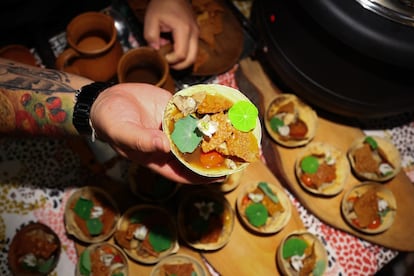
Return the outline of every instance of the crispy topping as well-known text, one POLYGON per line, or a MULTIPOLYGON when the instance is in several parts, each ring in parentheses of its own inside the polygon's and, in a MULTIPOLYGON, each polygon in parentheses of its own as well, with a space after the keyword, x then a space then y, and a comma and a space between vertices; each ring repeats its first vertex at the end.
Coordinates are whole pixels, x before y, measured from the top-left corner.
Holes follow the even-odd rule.
POLYGON ((378 218, 378 204, 377 202, 378 198, 375 189, 370 189, 355 200, 353 208, 358 219, 358 223, 361 228, 365 228, 369 226, 372 222, 378 218))

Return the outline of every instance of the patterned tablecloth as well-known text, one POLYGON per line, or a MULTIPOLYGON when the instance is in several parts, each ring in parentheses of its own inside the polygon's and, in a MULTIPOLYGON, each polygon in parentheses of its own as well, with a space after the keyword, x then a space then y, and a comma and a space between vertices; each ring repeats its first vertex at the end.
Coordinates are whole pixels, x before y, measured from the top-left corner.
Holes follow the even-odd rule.
MULTIPOLYGON (((83 185, 90 172, 83 164, 80 156, 70 145, 67 140, 52 140, 44 138, 28 139, 17 139, 3 136, 0 140, 0 206, 2 206, 0 213, 0 238, 1 242, 0 265, 0 275, 10 275, 7 260, 7 255, 10 243, 17 231, 30 222, 41 222, 51 227, 59 236, 63 246, 59 263, 53 275, 73 275, 68 271, 74 271, 77 258, 74 241, 68 238, 65 231, 63 220, 64 206, 69 195, 79 186, 83 185)), ((372 244, 361 239, 326 225, 310 213, 290 194, 290 198, 296 207, 305 226, 309 231, 317 235, 324 242, 329 254, 329 264, 328 275, 366 275, 373 274, 395 257, 398 252, 372 244)), ((409 123, 395 128, 377 131, 381 134, 390 136, 401 151, 406 172, 414 182, 414 160, 413 149, 409 147, 414 144, 414 123, 409 123)), ((210 81, 238 88, 233 76, 238 64, 233 69, 226 73, 218 76, 210 81)), ((124 172, 122 163, 129 162, 124 160, 120 164, 113 167, 107 174, 124 179, 124 172)))

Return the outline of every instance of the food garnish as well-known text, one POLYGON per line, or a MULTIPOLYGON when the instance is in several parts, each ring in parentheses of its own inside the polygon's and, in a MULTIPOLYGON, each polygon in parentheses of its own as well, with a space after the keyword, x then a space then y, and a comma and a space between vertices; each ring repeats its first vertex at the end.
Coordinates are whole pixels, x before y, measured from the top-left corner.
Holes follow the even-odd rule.
POLYGON ((388 160, 386 154, 378 145, 377 141, 371 136, 367 136, 364 140, 363 146, 355 150, 354 154, 355 168, 358 172, 367 173, 371 173, 375 174, 379 177, 387 176, 394 173, 394 168, 392 164, 388 160))
POLYGON ((197 148, 199 144, 202 140, 202 134, 198 128, 198 120, 194 117, 188 114, 187 116, 178 120, 174 125, 174 130, 171 135, 173 141, 179 150, 183 153, 191 153, 197 148))
POLYGON ((110 276, 126 276, 127 264, 124 256, 120 253, 119 249, 115 248, 113 245, 105 244, 99 244, 85 249, 81 254, 79 260, 79 269, 80 275, 85 276, 95 275, 110 276))
POLYGON ((326 267, 326 263, 323 259, 318 260, 315 254, 315 243, 309 244, 306 240, 299 236, 294 236, 289 238, 284 242, 282 250, 282 255, 284 259, 288 261, 292 269, 300 275, 316 275, 314 276, 322 275, 326 267))
POLYGON ((229 109, 228 114, 230 121, 235 128, 240 131, 247 132, 253 130, 256 126, 257 119, 258 115, 258 109, 251 103, 247 101, 238 101, 229 109))
POLYGON ((354 212, 356 216, 352 221, 353 224, 359 228, 365 228, 374 229, 379 228, 384 218, 391 209, 387 201, 383 198, 379 196, 374 189, 370 189, 364 193, 356 196, 349 197, 347 200, 351 207, 350 211, 354 212))
POLYGON ((94 205, 93 201, 82 197, 79 197, 74 206, 73 210, 77 216, 84 220, 85 225, 89 235, 94 236, 100 235, 102 233, 104 226, 102 222, 102 218, 104 211, 102 207, 98 205, 94 205))
POLYGON ((15 237, 14 237, 10 246, 8 258, 9 264, 13 272, 13 275, 48 275, 55 267, 58 261, 61 248, 60 242, 58 236, 47 226, 40 223, 31 223, 18 231, 15 237))
POLYGON ((244 213, 249 223, 258 228, 265 225, 268 221, 268 219, 284 212, 285 210, 281 203, 277 194, 270 189, 268 183, 264 182, 258 182, 257 188, 245 195, 242 201, 242 208, 244 208, 244 213))
POLYGON ((116 241, 125 249, 133 251, 138 255, 143 257, 150 256, 156 256, 172 247, 174 238, 172 234, 164 221, 164 217, 154 210, 148 209, 144 209, 131 214, 126 220, 126 228, 117 230, 115 234, 116 241))
POLYGON ((328 155, 319 155, 321 156, 310 155, 303 158, 300 164, 300 166, 303 172, 300 178, 303 183, 308 186, 315 189, 319 189, 323 185, 329 185, 335 180, 336 176, 336 163, 332 156, 327 154, 328 155))

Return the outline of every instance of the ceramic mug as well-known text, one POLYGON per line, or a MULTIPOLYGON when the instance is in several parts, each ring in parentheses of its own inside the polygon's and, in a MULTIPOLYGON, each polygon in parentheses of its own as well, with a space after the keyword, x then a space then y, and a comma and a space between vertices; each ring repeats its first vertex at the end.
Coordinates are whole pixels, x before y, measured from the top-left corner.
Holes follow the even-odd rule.
POLYGON ((149 83, 167 90, 173 93, 175 92, 175 84, 173 79, 170 74, 169 65, 162 51, 158 51, 150 47, 145 46, 132 49, 125 53, 119 61, 117 71, 118 80, 120 83, 129 82, 149 83))
POLYGON ((79 15, 72 19, 66 29, 66 35, 69 48, 64 51, 57 57, 56 64, 57 69, 90 78, 95 81, 107 81, 115 77, 117 65, 124 52, 120 43, 117 39, 117 32, 115 27, 113 18, 105 14, 97 12, 87 12, 79 15))
POLYGON ((0 50, 0 57, 12 60, 18 62, 34 66, 38 66, 35 57, 30 50, 30 49, 23 45, 17 44, 13 44, 2 47, 0 50))

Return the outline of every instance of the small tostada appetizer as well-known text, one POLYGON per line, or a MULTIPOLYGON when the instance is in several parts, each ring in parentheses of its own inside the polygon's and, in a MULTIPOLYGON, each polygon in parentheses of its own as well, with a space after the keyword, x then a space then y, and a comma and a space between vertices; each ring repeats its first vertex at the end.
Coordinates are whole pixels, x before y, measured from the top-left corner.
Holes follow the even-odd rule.
POLYGON ((398 150, 389 139, 376 136, 366 136, 356 140, 351 146, 348 152, 348 159, 355 174, 362 179, 382 182, 390 180, 398 174, 401 168, 401 157, 398 150))
POLYGON ((271 102, 266 110, 264 121, 265 121, 265 126, 270 136, 278 143, 287 147, 295 147, 302 146, 310 142, 315 136, 317 125, 317 114, 312 108, 293 94, 282 94, 278 96, 271 102))
POLYGON ((165 110, 162 124, 163 130, 170 140, 172 152, 183 164, 196 173, 210 177, 218 177, 228 175, 241 170, 251 163, 259 160, 260 156, 261 130, 260 121, 258 115, 258 110, 248 98, 239 91, 233 88, 216 84, 199 84, 184 89, 176 93, 169 102, 165 110))
POLYGON ((341 211, 347 223, 357 230, 365 233, 372 234, 380 233, 390 228, 393 223, 396 213, 397 207, 395 198, 392 192, 382 184, 373 182, 366 182, 354 187, 344 195, 341 205, 341 211))
POLYGON ((350 169, 348 161, 345 154, 336 148, 326 143, 312 142, 300 153, 295 163, 295 172, 299 183, 304 189, 314 194, 326 196, 332 196, 336 195, 342 191, 350 173, 350 169))
POLYGON ((171 255, 163 258, 158 264, 154 266, 150 276, 206 276, 210 274, 204 269, 204 267, 198 260, 191 256, 183 254, 174 254, 176 255, 171 255))
POLYGON ((128 268, 128 261, 127 257, 121 248, 113 244, 106 242, 101 243, 93 244, 89 246, 80 254, 79 259, 77 265, 77 271, 76 276, 125 276, 129 275, 128 268))
POLYGON ((164 202, 170 199, 176 193, 179 188, 180 184, 172 181, 158 174, 146 167, 139 165, 135 163, 131 163, 128 170, 128 180, 129 186, 133 194, 139 198, 147 202, 164 202))
POLYGON ((259 233, 266 234, 275 233, 281 230, 288 223, 291 216, 291 204, 285 192, 275 185, 267 182, 259 182, 248 185, 239 195, 236 202, 236 206, 240 217, 245 226, 254 231, 259 233))
POLYGON ((116 203, 110 195, 102 189, 97 187, 88 186, 79 189, 71 195, 66 204, 64 218, 66 230, 69 234, 86 243, 94 243, 101 242, 110 238, 116 229, 116 224, 120 216, 120 212, 116 203))
POLYGON ((114 235, 117 244, 125 251, 128 256, 134 260, 144 264, 154 264, 164 257, 177 252, 179 248, 178 241, 178 237, 175 223, 170 213, 166 210, 157 206, 143 204, 129 208, 124 214, 118 222, 116 231, 114 235))
POLYGON ((13 238, 8 253, 8 264, 13 275, 29 275, 33 276, 38 275, 49 275, 55 268, 58 262, 61 250, 61 243, 56 233, 46 225, 41 223, 30 223, 19 230, 13 238))
POLYGON ((234 212, 230 204, 221 192, 213 191, 212 189, 202 188, 196 190, 188 191, 182 199, 178 208, 177 216, 179 233, 181 237, 187 244, 196 249, 203 250, 216 250, 226 245, 230 238, 234 224, 234 212))
POLYGON ((308 275, 319 276, 323 275, 328 265, 328 258, 326 250, 321 241, 314 235, 306 231, 295 231, 284 238, 280 244, 277 253, 277 265, 282 275, 293 276, 308 275))

